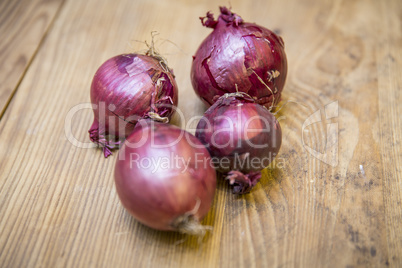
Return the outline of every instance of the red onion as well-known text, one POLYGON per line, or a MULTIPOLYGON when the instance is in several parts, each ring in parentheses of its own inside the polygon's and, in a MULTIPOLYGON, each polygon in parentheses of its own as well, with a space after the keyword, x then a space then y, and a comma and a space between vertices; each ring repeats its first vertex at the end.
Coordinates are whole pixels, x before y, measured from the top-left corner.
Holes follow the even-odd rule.
POLYGON ((177 87, 172 70, 168 68, 164 60, 157 54, 147 55, 135 54, 125 54, 116 56, 103 63, 97 71, 93 79, 91 87, 91 101, 93 105, 94 113, 94 121, 89 131, 91 141, 103 147, 104 154, 105 158, 111 154, 110 150, 120 143, 113 140, 126 138, 132 131, 137 121, 142 118, 150 117, 167 122, 175 110, 173 106, 177 106, 178 100, 178 94, 177 87), (115 139, 108 140, 107 135, 115 136, 115 139))
POLYGON ((191 134, 175 126, 156 122, 148 119, 139 121, 133 132, 127 139, 120 150, 115 169, 115 181, 117 193, 124 207, 140 222, 150 227, 161 230, 171 230, 194 234, 203 234, 206 227, 199 224, 200 220, 206 215, 211 206, 216 186, 216 173, 210 162, 210 155, 204 146, 191 134))
POLYGON ((197 125, 196 136, 207 148, 213 157, 214 162, 218 171, 227 175, 227 178, 234 187, 234 193, 248 193, 261 177, 261 170, 267 166, 277 155, 281 145, 282 135, 280 126, 274 115, 264 107, 255 103, 255 101, 244 93, 240 92, 222 95, 207 111, 204 116, 197 125))
POLYGON ((279 102, 286 78, 287 72, 287 62, 282 38, 271 31, 257 24, 244 22, 242 18, 225 7, 220 7, 221 13, 217 21, 209 11, 206 17, 200 18, 203 25, 215 30, 203 41, 193 58, 191 77, 193 87, 198 96, 210 107, 218 97, 225 93, 236 92, 235 85, 237 83, 239 91, 247 93, 255 99, 257 103, 270 109, 279 102))

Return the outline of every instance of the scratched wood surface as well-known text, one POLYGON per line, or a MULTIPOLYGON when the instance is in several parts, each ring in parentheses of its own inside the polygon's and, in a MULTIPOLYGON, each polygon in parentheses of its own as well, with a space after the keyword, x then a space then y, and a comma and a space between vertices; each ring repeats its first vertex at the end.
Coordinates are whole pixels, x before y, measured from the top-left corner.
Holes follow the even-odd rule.
POLYGON ((88 106, 91 79, 98 66, 111 56, 144 49, 144 44, 136 41, 150 40, 150 31, 159 31, 159 49, 167 58, 176 75, 180 93, 179 107, 185 119, 173 121, 191 131, 190 119, 203 113, 205 108, 192 91, 189 75, 192 55, 210 30, 201 26, 198 17, 211 10, 217 13, 219 5, 228 5, 228 1, 194 1, 66 0, 61 6, 59 1, 21 1, 27 5, 18 12, 33 16, 9 19, 4 14, 14 14, 11 7, 16 1, 1 1, 1 88, 0 109, 6 107, 0 123, 0 267, 357 267, 402 267, 402 145, 401 93, 402 81, 402 6, 400 1, 357 0, 353 1, 249 1, 231 0, 231 7, 247 21, 253 21, 279 32, 285 41, 289 67, 288 78, 282 102, 292 101, 277 114, 283 130, 283 145, 274 165, 265 170, 262 180, 250 194, 239 197, 232 195, 224 182, 219 181, 213 207, 203 223, 214 226, 214 233, 206 235, 200 245, 196 238, 168 232, 155 231, 136 222, 121 206, 114 188, 113 171, 116 154, 105 160, 98 149, 87 145, 87 131, 92 122, 92 113, 88 106), (7 24, 20 25, 11 29, 7 24))

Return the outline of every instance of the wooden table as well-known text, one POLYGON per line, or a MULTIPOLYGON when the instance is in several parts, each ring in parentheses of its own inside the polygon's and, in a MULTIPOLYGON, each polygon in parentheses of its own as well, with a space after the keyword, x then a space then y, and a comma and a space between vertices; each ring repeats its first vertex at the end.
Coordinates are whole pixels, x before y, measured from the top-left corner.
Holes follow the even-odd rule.
POLYGON ((189 74, 193 53, 211 30, 202 27, 198 18, 210 10, 218 14, 218 4, 214 1, 86 0, 5 0, 0 2, 0 194, 0 267, 359 267, 402 267, 402 118, 402 2, 398 0, 314 1, 249 1, 231 0, 232 9, 244 18, 279 32, 285 41, 289 70, 282 103, 293 100, 277 114, 284 133, 281 151, 274 165, 265 170, 262 180, 251 193, 240 197, 231 194, 225 182, 219 181, 213 208, 203 222, 215 228, 199 245, 197 238, 168 232, 154 231, 138 223, 123 209, 115 192, 113 177, 115 154, 106 160, 96 148, 79 148, 71 142, 73 136, 78 142, 89 142, 87 133, 93 118, 91 110, 78 108, 88 107, 90 83, 94 73, 103 61, 117 54, 143 50, 146 46, 138 41, 150 40, 150 31, 159 31, 159 49, 167 58, 177 77, 180 93, 180 109, 184 112, 186 120, 203 113, 205 108, 192 91, 189 74))

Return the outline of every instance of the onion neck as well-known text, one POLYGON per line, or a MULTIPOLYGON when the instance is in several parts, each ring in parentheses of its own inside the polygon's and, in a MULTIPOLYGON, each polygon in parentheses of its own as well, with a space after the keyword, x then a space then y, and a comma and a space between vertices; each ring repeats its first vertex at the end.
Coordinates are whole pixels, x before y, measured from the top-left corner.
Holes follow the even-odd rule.
POLYGON ((218 96, 218 95, 214 97, 214 103, 211 107, 211 108, 207 110, 206 114, 211 114, 214 109, 214 108, 222 106, 228 106, 233 105, 237 103, 255 103, 255 99, 253 98, 248 94, 244 92, 235 92, 233 93, 226 93, 222 96, 218 96))
POLYGON ((221 97, 225 98, 236 97, 234 98, 245 99, 252 101, 250 102, 255 102, 255 100, 248 94, 244 92, 234 92, 232 93, 226 93, 221 97))
POLYGON ((221 13, 219 17, 219 18, 227 24, 231 24, 236 27, 243 23, 243 19, 238 15, 230 11, 230 9, 226 7, 220 7, 220 11, 221 13))
POLYGON ((234 186, 233 189, 233 193, 236 194, 244 194, 249 193, 254 186, 255 186, 262 176, 261 171, 253 172, 252 172, 245 174, 239 171, 232 170, 227 174, 226 178, 229 182, 229 184, 234 186))
POLYGON ((109 140, 107 139, 104 131, 100 130, 99 126, 99 122, 95 119, 91 127, 88 132, 89 132, 89 136, 91 141, 96 144, 103 149, 104 157, 106 158, 112 154, 111 150, 119 147, 119 146, 121 142, 119 141, 115 141, 112 139, 109 140))
POLYGON ((169 122, 169 118, 167 117, 163 117, 158 114, 159 113, 152 112, 148 112, 147 116, 146 117, 158 122, 167 123, 169 122))
POLYGON ((211 12, 207 12, 206 16, 204 17, 200 17, 200 18, 202 25, 208 28, 212 28, 214 29, 219 25, 233 25, 231 26, 236 27, 238 26, 244 22, 242 18, 238 15, 230 11, 230 9, 226 7, 220 7, 220 11, 221 13, 218 19, 219 20, 215 20, 213 15, 211 12))

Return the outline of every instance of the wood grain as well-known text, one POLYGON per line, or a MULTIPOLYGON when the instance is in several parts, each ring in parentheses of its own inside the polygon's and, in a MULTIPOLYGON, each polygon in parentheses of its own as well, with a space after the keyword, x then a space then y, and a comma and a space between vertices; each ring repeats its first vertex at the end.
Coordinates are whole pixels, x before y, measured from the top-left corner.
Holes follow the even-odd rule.
POLYGON ((28 67, 47 32, 63 1, 61 0, 35 0, 31 1, 21 0, 6 0, 0 2, 0 63, 0 118, 1 118, 19 83, 28 67))
POLYGON ((219 180, 213 208, 202 223, 214 226, 214 232, 206 236, 199 245, 197 238, 174 233, 154 231, 136 222, 121 206, 114 188, 113 173, 115 154, 106 160, 97 148, 80 148, 72 144, 66 134, 66 127, 78 141, 88 142, 87 132, 93 117, 90 109, 78 110, 67 125, 70 111, 89 101, 89 88, 93 74, 102 62, 114 55, 144 49, 144 44, 136 41, 150 40, 151 31, 159 31, 159 50, 166 55, 175 72, 180 92, 179 106, 185 117, 174 123, 192 131, 193 124, 187 124, 192 117, 203 113, 205 108, 192 91, 189 74, 192 53, 211 30, 201 27, 198 17, 210 10, 217 12, 217 4, 212 1, 148 1, 70 0, 65 3, 23 78, 0 123, 0 267, 388 267, 402 267, 402 211, 401 134, 402 42, 402 6, 399 1, 312 1, 231 1, 232 8, 246 20, 253 21, 280 32, 286 44, 290 70, 282 101, 292 100, 300 104, 289 103, 277 114, 283 130, 283 143, 280 154, 273 165, 265 170, 262 180, 250 194, 239 197, 231 194, 225 182, 219 180), (336 151, 337 161, 331 166, 313 156, 307 148, 317 152, 336 151), (318 111, 321 121, 307 126, 308 118, 318 111), (331 107, 338 107, 338 115, 330 118, 331 107), (329 126, 337 127, 336 135, 330 135, 329 126))

